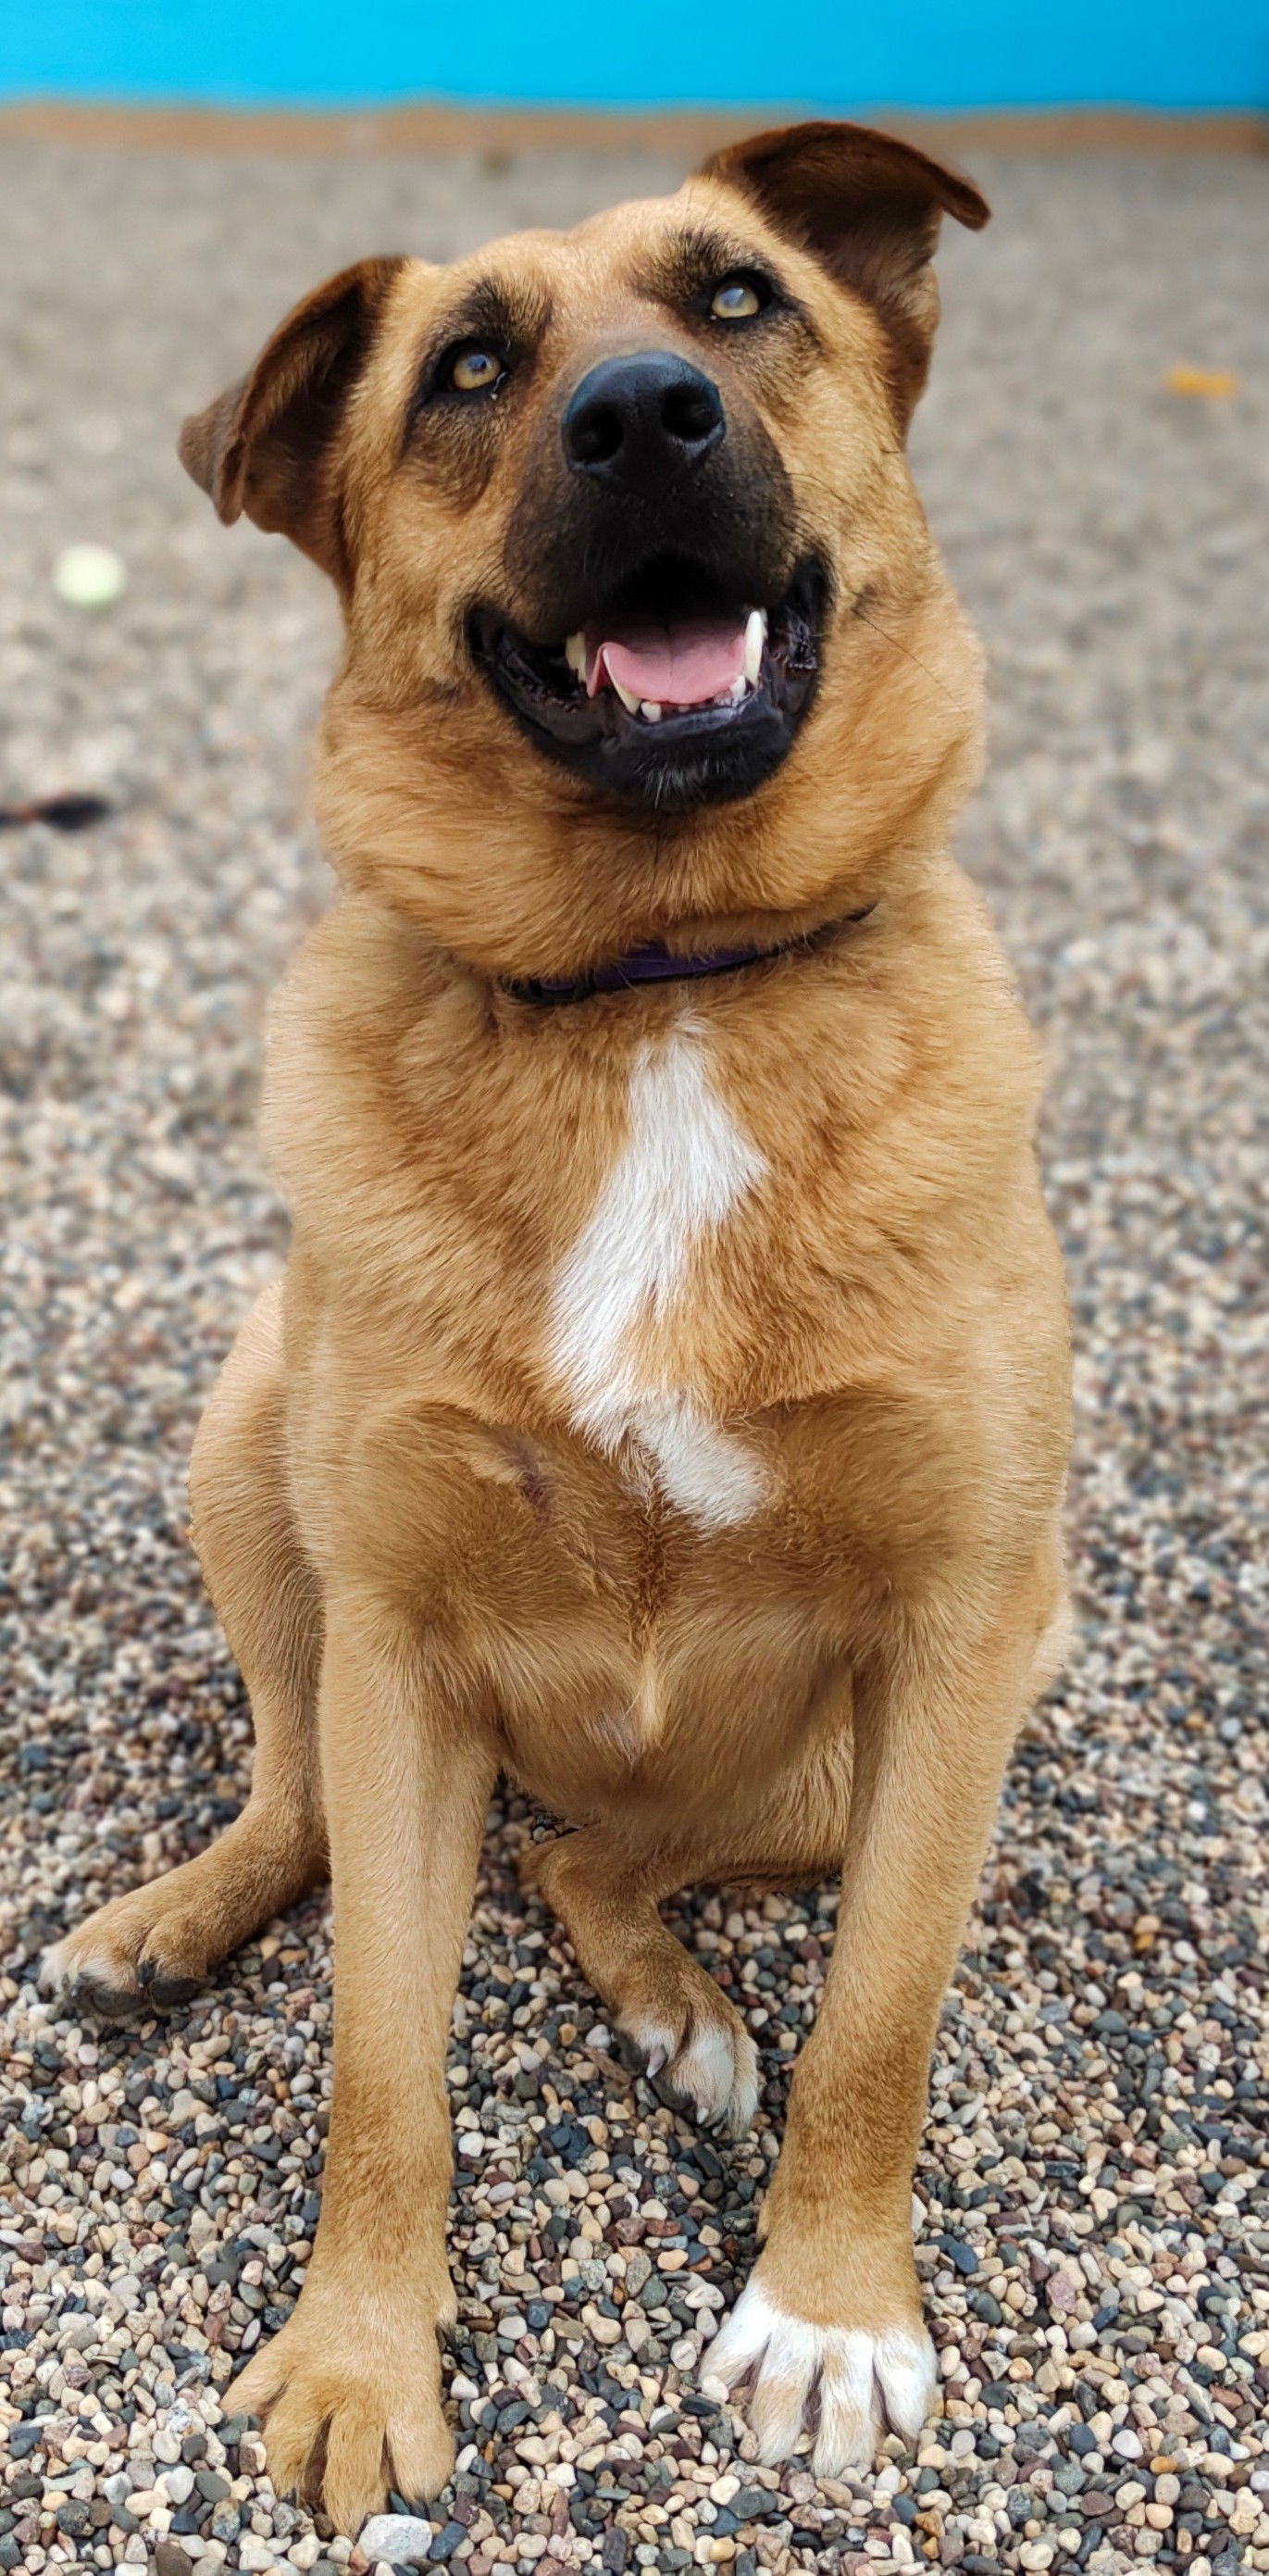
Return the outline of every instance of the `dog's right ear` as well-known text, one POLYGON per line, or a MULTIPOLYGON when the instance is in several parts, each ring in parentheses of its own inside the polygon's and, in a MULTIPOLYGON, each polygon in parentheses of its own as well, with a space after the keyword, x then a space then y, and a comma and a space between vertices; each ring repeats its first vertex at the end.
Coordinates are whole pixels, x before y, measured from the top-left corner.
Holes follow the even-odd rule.
POLYGON ((179 441, 180 460, 228 524, 245 512, 264 531, 285 533, 343 587, 350 575, 334 462, 337 437, 349 397, 365 365, 390 288, 404 261, 373 257, 339 273, 299 303, 276 330, 246 376, 183 425, 179 441))

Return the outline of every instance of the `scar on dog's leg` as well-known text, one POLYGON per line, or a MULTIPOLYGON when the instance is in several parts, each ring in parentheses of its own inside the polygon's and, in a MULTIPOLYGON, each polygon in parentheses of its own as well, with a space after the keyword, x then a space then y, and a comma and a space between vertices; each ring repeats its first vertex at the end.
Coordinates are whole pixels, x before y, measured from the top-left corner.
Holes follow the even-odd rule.
POLYGON ((326 1854, 314 1717, 321 1644, 321 1606, 317 1580, 300 1551, 284 1477, 280 1286, 267 1290, 242 1328, 200 1424, 190 1470, 193 1533, 206 1581, 250 1693, 256 1741, 251 1794, 240 1817, 202 1854, 101 1909, 64 1938, 45 1958, 45 1983, 110 2016, 186 2000, 212 1966, 325 1872, 326 1854))
POLYGON ((850 1747, 846 1737, 802 1771, 783 1781, 769 1800, 721 1831, 685 1833, 642 1852, 631 1848, 613 1828, 599 1824, 532 1847, 521 1862, 523 1883, 536 1889, 560 1919, 583 1971, 613 2016, 616 2029, 642 2057, 648 2074, 708 2118, 739 2134, 753 2122, 759 2091, 757 2052, 739 2013, 661 1919, 658 1902, 688 1885, 703 1883, 813 1883, 840 1864, 850 1792, 850 1747))
POLYGON ((980 1609, 972 1632, 953 1642, 934 1623, 859 1677, 856 1699, 856 1774, 835 1943, 817 2025, 794 2070, 784 2147, 763 2211, 765 2247, 749 2285, 701 2363, 705 2376, 729 2387, 750 2379, 749 2416, 767 2461, 788 2455, 808 2419, 816 2422, 815 2474, 835 2477, 872 2459, 886 2425, 913 2441, 933 2405, 937 2382, 933 2348, 924 2326, 911 2237, 911 2178, 926 2101, 929 2063, 942 1999, 991 1830, 1005 1761, 1029 1700, 1040 1652, 1051 1663, 1061 1577, 1050 1561, 1008 1598, 980 1609))

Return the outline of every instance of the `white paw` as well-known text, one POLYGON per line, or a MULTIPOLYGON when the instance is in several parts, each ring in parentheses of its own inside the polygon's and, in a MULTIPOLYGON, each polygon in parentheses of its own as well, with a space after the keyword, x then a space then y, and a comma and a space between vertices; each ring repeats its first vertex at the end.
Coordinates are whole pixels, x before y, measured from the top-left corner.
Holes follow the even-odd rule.
POLYGON ((659 2077, 671 2091, 693 2104, 701 2120, 719 2122, 735 2135, 751 2127, 759 2098, 758 2056, 753 2041, 738 2020, 691 2022, 681 2042, 669 2028, 635 2014, 622 2018, 618 2026, 644 2055, 649 2079, 659 2077))
POLYGON ((747 2412, 760 2442, 762 2462, 771 2465, 790 2456, 803 2432, 816 2425, 812 2467, 817 2476, 830 2477, 871 2465, 887 2426, 913 2443, 933 2408, 938 2379, 933 2347, 925 2330, 898 2323, 877 2331, 822 2327, 778 2307, 757 2279, 751 2281, 701 2360, 702 2379, 727 2391, 753 2373, 747 2412))
POLYGON ((69 1934, 43 1950, 38 1967, 38 1984, 40 1992, 51 1998, 65 1999, 81 1984, 108 1987, 118 1983, 118 1969, 105 1953, 85 1955, 75 1950, 75 1934, 69 1934))

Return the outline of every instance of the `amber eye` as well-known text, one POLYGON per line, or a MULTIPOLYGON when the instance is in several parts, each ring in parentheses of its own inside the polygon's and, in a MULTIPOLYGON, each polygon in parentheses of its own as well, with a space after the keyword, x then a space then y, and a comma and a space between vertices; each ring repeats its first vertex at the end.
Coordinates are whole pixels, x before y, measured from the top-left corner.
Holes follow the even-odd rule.
POLYGON ((501 355, 494 350, 478 346, 461 349, 448 364, 448 382, 454 390, 466 394, 485 392, 493 389, 502 379, 505 369, 501 355))
POLYGON ((734 274, 722 280, 713 291, 710 304, 711 317, 724 322, 742 321, 753 317, 763 308, 764 296, 755 280, 743 274, 734 274))

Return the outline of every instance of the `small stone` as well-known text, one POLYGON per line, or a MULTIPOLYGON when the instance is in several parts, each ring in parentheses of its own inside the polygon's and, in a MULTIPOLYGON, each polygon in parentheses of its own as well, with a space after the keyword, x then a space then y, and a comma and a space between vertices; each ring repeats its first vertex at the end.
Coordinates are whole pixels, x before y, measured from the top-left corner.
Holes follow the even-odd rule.
POLYGON ((455 2519, 447 2521, 431 2542, 430 2556, 433 2561, 447 2562, 467 2538, 466 2526, 461 2522, 455 2519))
POLYGON ((163 2539, 157 2543, 154 2553, 154 2576, 190 2576, 191 2561, 184 2549, 170 2539, 163 2539))
POLYGON ((732 2509, 741 2523, 766 2518, 779 2512, 779 2505, 776 2496, 769 2490, 757 2486, 741 2485, 731 2499, 732 2509))
POLYGON ((422 2565, 431 2554, 435 2532, 431 2522, 420 2517, 394 2514, 372 2516, 364 2525, 358 2537, 358 2547, 371 2562, 385 2560, 391 2565, 422 2565))

